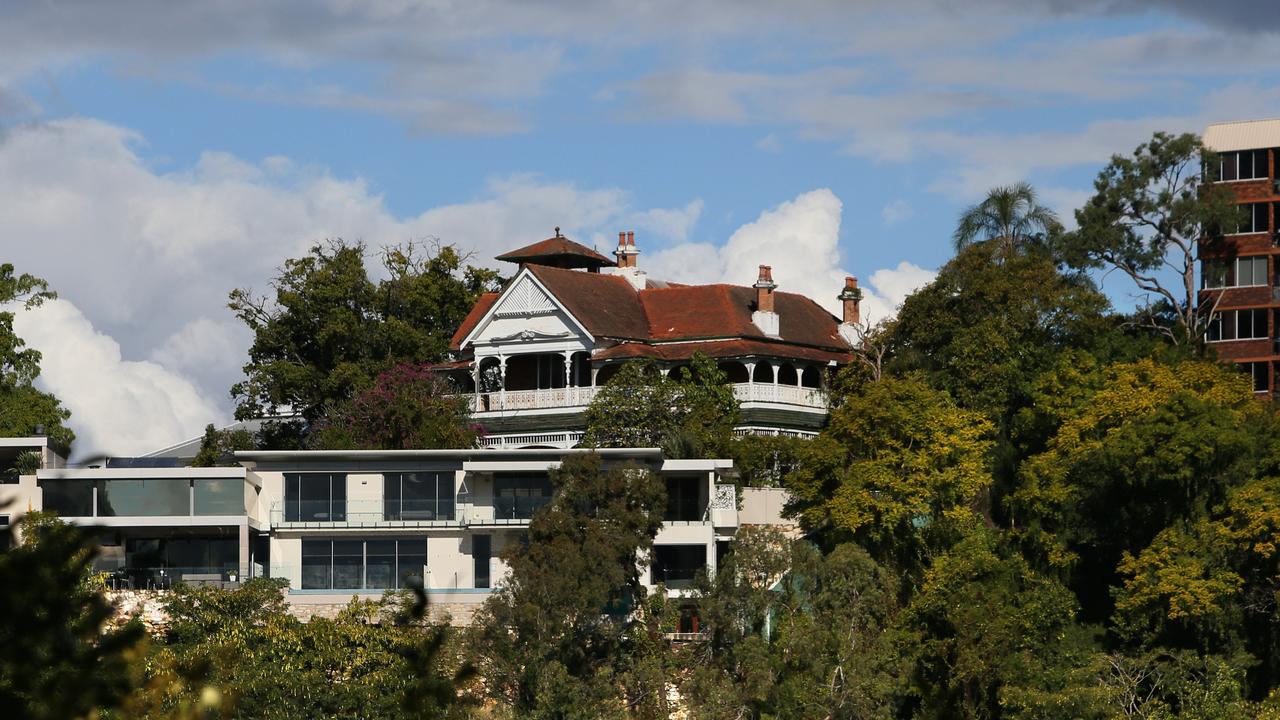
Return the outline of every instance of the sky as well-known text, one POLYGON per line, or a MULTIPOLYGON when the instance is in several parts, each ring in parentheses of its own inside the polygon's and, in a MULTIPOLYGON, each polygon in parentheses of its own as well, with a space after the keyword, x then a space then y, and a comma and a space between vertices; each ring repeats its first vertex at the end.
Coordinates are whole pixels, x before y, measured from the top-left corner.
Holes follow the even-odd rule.
MULTIPOLYGON (((751 283, 758 264, 771 264, 780 289, 806 293, 833 310, 845 275, 859 276, 872 317, 884 317, 950 257, 955 218, 992 187, 1027 179, 1068 224, 1110 155, 1130 152, 1156 130, 1201 132, 1208 122, 1280 116, 1280 16, 1268 2, 1095 0, 683 1, 323 0, 184 2, 177 0, 6 0, 0 10, 0 261, 47 279, 61 299, 18 317, 17 331, 44 355, 40 383, 72 410, 78 455, 143 453, 197 435, 207 422, 227 423, 251 337, 226 308, 227 293, 240 286, 263 292, 281 262, 330 237, 364 241, 372 248, 415 239, 453 243, 490 266, 494 255, 551 236, 553 229, 607 252, 621 230, 633 230, 649 275, 678 281, 751 283)), ((1119 278, 1103 278, 1117 305, 1130 296, 1119 278)))

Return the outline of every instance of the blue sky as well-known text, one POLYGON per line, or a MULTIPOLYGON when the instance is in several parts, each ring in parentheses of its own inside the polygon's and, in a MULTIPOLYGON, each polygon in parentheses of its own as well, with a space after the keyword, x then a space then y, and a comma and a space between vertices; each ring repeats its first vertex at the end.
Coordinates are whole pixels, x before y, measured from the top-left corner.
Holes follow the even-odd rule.
MULTIPOLYGON (((20 330, 46 354, 44 383, 71 405, 86 451, 139 452, 225 419, 249 337, 224 308, 226 292, 241 285, 261 288, 282 260, 327 237, 361 238, 373 246, 431 236, 475 251, 478 260, 549 235, 553 226, 603 250, 619 230, 637 230, 644 268, 676 279, 748 283, 755 263, 770 262, 783 285, 831 303, 843 273, 862 277, 881 316, 948 258, 955 216, 992 186, 1028 179, 1066 220, 1087 195, 1092 178, 1111 153, 1128 151, 1156 130, 1200 131, 1208 121, 1279 116, 1280 18, 1267 3, 1099 0, 831 2, 415 2, 411 0, 184 3, 135 0, 112 2, 9 2, 0 8, 0 212, 11 232, 3 259, 49 279, 64 300, 20 321, 20 330)), ((1120 305, 1131 301, 1125 285, 1109 279, 1107 290, 1120 305)))

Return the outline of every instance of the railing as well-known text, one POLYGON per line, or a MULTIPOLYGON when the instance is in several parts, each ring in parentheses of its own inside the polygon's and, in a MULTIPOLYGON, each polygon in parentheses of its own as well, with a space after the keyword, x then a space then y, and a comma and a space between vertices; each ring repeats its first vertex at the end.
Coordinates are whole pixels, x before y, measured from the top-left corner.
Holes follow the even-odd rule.
MULTIPOLYGON (((529 390, 514 390, 466 395, 470 399, 473 412, 477 413, 582 407, 588 406, 595 397, 600 387, 568 387, 564 388, 529 390)), ((825 392, 817 388, 767 383, 733 383, 733 390, 736 398, 741 402, 767 402, 815 408, 824 408, 828 405, 825 392)))
POLYGON ((576 446, 581 440, 585 433, 578 431, 568 431, 566 432, 496 436, 483 437, 480 441, 481 446, 488 448, 494 447, 505 448, 511 447, 546 446, 569 448, 576 446))
POLYGON ((244 566, 128 567, 99 570, 107 587, 112 590, 168 590, 178 584, 216 587, 224 589, 233 589, 249 578, 262 576, 262 565, 252 564, 244 566))
POLYGON ((827 404, 826 395, 821 389, 815 388, 767 383, 735 383, 733 387, 735 396, 740 402, 769 402, 817 408, 825 408, 827 404))
POLYGON ((440 501, 428 508, 421 504, 405 505, 378 500, 348 500, 326 516, 285 514, 285 504, 278 501, 272 504, 270 514, 272 527, 288 529, 354 527, 405 528, 458 527, 471 525, 526 524, 536 510, 549 502, 551 498, 546 496, 482 496, 465 494, 458 497, 456 503, 440 501))

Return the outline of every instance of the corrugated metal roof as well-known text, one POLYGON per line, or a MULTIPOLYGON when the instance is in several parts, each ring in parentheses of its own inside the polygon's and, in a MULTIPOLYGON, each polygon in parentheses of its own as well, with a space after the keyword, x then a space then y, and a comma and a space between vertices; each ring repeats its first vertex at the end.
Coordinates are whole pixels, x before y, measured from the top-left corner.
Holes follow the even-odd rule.
POLYGON ((1280 118, 1228 122, 1211 124, 1206 128, 1203 138, 1204 146, 1218 152, 1223 152, 1280 147, 1280 118))

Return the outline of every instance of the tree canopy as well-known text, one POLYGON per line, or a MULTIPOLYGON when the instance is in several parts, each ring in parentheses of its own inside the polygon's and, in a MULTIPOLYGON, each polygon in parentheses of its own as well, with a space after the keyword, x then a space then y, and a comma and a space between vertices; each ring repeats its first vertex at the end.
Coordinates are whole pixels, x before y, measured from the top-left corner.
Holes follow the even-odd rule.
POLYGON ((24 311, 37 307, 47 300, 57 299, 56 293, 50 290, 46 281, 26 273, 17 274, 12 263, 0 264, 0 437, 23 437, 35 435, 39 429, 61 450, 68 451, 75 437, 74 432, 66 425, 71 415, 55 396, 37 389, 34 383, 40 372, 41 353, 27 345, 14 331, 15 310, 24 311))

